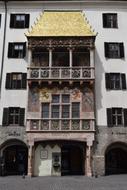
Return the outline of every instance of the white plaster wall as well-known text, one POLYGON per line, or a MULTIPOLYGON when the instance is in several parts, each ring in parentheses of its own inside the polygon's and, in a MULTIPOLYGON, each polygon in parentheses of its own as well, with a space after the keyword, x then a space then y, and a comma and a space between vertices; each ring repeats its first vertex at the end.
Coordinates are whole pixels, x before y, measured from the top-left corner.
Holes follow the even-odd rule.
MULTIPOLYGON (((127 26, 126 22, 127 14, 127 2, 103 2, 79 2, 72 3, 68 2, 61 2, 57 3, 53 2, 41 2, 37 1, 33 3, 31 2, 9 2, 8 5, 7 30, 6 47, 4 63, 4 69, 2 85, 2 95, 0 105, 0 126, 2 122, 2 117, 3 107, 8 106, 16 106, 26 107, 27 101, 27 92, 23 90, 5 90, 5 78, 7 72, 27 72, 27 58, 19 60, 19 59, 7 59, 8 46, 8 42, 22 41, 26 41, 26 38, 24 34, 28 29, 9 29, 10 19, 10 13, 30 13, 30 26, 31 26, 42 11, 46 9, 65 10, 67 9, 72 10, 83 10, 92 26, 98 34, 96 38, 96 42, 95 57, 96 85, 95 89, 96 93, 96 113, 97 125, 107 125, 106 110, 107 107, 127 107, 127 91, 106 91, 105 84, 105 72, 117 72, 126 73, 127 69, 127 26), (125 54, 125 59, 105 59, 104 54, 104 42, 124 42, 125 54), (104 29, 102 23, 102 13, 118 13, 118 29, 104 29)), ((1 25, 0 32, 0 40, 2 39, 3 27, 1 25)), ((2 43, 0 43, 0 61, 1 59, 1 51, 2 43)), ((0 10, 3 14, 3 9, 1 5, 0 10)), ((4 15, 2 15, 2 20, 4 20, 4 15)))
POLYGON ((56 145, 52 148, 48 145, 44 148, 40 145, 39 144, 35 151, 35 155, 34 170, 34 175, 37 176, 51 176, 52 174, 52 154, 53 152, 60 153, 61 151, 60 147, 56 145), (48 154, 47 159, 42 159, 40 158, 40 154, 41 150, 47 150, 48 154))

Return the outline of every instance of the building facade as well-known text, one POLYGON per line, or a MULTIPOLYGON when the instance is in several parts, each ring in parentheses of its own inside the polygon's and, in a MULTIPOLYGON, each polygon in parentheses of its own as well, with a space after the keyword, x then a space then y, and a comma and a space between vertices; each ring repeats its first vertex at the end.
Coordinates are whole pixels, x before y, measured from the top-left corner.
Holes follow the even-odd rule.
POLYGON ((127 173, 127 166, 126 162, 127 154, 127 128, 127 104, 126 75, 127 39, 126 35, 127 27, 125 20, 127 13, 127 5, 126 1, 97 1, 93 0, 89 1, 82 1, 15 1, 0 1, 0 66, 1 70, 0 75, 0 149, 1 175, 21 175, 24 173, 30 176, 67 175, 88 175, 86 176, 123 173, 127 173))

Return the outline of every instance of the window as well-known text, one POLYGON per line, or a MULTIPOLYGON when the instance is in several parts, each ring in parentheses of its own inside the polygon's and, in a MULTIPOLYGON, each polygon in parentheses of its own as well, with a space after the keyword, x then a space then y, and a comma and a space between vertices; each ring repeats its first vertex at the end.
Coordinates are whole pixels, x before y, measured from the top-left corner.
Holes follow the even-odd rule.
POLYGON ((111 90, 111 89, 114 90, 125 90, 126 88, 126 75, 122 73, 123 74, 117 73, 106 73, 105 76, 106 85, 106 89, 111 90))
POLYGON ((6 89, 26 89, 26 82, 27 74, 25 73, 7 73, 6 78, 6 89))
POLYGON ((80 116, 80 103, 75 102, 77 103, 72 103, 72 118, 79 118, 80 116))
POLYGON ((49 103, 43 103, 42 106, 42 118, 49 118, 49 103))
POLYGON ((112 43, 105 42, 105 57, 108 58, 124 58, 124 47, 123 43, 116 43, 112 42, 112 43))
POLYGON ((117 28, 118 27, 117 18, 117 14, 115 13, 104 13, 103 16, 103 27, 106 28, 117 28))
POLYGON ((3 111, 3 126, 14 125, 18 125, 23 126, 24 124, 24 120, 25 110, 24 108, 14 107, 10 107, 8 108, 4 108, 3 111))
POLYGON ((70 96, 68 95, 62 95, 62 103, 69 103, 70 101, 70 96))
POLYGON ((55 49, 52 54, 52 66, 55 66, 60 67, 58 66, 62 67, 61 66, 65 67, 69 66, 69 51, 67 49, 63 48, 58 48, 60 49, 55 49))
POLYGON ((79 118, 80 116, 80 103, 78 102, 71 102, 70 99, 70 95, 68 94, 58 94, 54 95, 53 93, 52 97, 52 101, 49 103, 42 103, 42 118, 51 118, 49 117, 57 119, 63 118, 62 119, 66 118, 70 118, 72 115, 72 118, 79 118), (51 112, 51 117, 50 115, 51 112), (71 113, 73 114, 70 114, 71 113))
POLYGON ((11 14, 10 17, 10 28, 29 28, 29 14, 11 14))
POLYGON ((62 118, 69 118, 69 116, 70 106, 68 105, 63 105, 62 108, 62 118))
POLYGON ((119 126, 122 125, 127 126, 127 109, 119 108, 107 108, 107 123, 109 127, 115 126, 119 126))
POLYGON ((52 114, 51 117, 54 118, 59 118, 60 109, 60 105, 52 105, 51 110, 52 110, 52 114))
POLYGON ((59 103, 60 100, 60 96, 58 95, 52 95, 52 103, 59 103))
POLYGON ((24 58, 26 54, 26 42, 22 42, 20 43, 9 43, 8 50, 8 58, 24 58))

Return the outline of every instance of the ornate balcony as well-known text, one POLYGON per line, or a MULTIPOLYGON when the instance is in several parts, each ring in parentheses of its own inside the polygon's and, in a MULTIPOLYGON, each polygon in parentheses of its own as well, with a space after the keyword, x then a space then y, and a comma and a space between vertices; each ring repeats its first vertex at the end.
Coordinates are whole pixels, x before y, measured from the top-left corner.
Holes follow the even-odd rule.
POLYGON ((72 79, 73 80, 79 80, 84 79, 82 80, 89 79, 94 79, 94 68, 90 67, 59 67, 51 67, 53 68, 45 67, 32 67, 28 68, 28 79, 35 80, 53 80, 57 79, 66 80, 72 79))
POLYGON ((94 131, 94 120, 86 119, 87 120, 81 119, 50 119, 51 120, 47 119, 28 119, 27 122, 27 131, 50 131, 48 132, 55 131, 94 131))

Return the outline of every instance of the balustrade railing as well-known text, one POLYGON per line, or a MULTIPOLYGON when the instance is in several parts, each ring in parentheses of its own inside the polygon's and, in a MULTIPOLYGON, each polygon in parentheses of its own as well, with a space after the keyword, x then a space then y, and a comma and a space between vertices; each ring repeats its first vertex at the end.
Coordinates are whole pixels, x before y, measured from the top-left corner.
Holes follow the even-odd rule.
POLYGON ((50 119, 27 119, 27 131, 50 131, 48 132, 53 131, 94 131, 94 120, 86 119, 85 120, 83 119, 52 119, 48 120, 50 119))
POLYGON ((58 67, 60 68, 56 67, 48 68, 50 67, 44 68, 35 67, 31 68, 32 67, 28 68, 28 79, 93 79, 94 77, 94 68, 90 67, 58 67))

